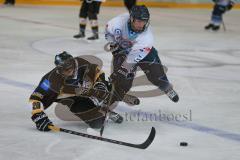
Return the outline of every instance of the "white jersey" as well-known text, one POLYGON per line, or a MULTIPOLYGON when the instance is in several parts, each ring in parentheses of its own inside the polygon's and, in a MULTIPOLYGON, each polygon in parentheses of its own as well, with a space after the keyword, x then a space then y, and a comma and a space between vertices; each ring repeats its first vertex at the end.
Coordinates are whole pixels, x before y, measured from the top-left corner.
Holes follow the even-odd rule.
POLYGON ((129 19, 129 14, 123 14, 114 18, 107 23, 106 27, 105 38, 110 42, 114 42, 119 44, 120 46, 128 51, 128 53, 126 61, 128 63, 137 63, 147 56, 153 46, 153 35, 151 31, 150 27, 149 27, 144 31, 140 33, 133 32, 130 28, 128 23, 129 19))

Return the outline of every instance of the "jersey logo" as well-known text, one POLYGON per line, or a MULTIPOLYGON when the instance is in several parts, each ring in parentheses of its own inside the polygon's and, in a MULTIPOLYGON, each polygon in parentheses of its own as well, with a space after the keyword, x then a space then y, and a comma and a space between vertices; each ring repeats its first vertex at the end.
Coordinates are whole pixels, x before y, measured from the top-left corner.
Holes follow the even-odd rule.
POLYGON ((140 55, 139 55, 133 60, 138 63, 140 61, 141 61, 144 57, 140 55))
POLYGON ((144 49, 145 53, 149 53, 151 50, 152 49, 147 47, 145 48, 144 49))
POLYGON ((121 39, 122 31, 119 29, 115 29, 114 33, 115 35, 115 39, 116 41, 120 41, 121 39))
POLYGON ((115 31, 115 35, 121 35, 122 33, 123 32, 119 29, 115 29, 114 33, 115 31))
POLYGON ((45 79, 40 85, 40 86, 43 90, 48 91, 50 87, 50 83, 49 80, 45 79))

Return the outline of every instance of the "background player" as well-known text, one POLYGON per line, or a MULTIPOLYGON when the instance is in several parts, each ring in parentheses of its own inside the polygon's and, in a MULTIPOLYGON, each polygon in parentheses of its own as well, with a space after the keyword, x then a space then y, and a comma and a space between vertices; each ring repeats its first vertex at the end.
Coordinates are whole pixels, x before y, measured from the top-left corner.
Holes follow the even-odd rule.
POLYGON ((218 31, 220 28, 221 23, 222 25, 223 19, 223 14, 227 11, 231 10, 234 5, 234 2, 231 0, 213 0, 213 1, 215 4, 213 8, 211 19, 211 22, 206 26, 205 27, 206 30, 211 29, 215 31, 218 31))
POLYGON ((89 19, 91 27, 93 34, 92 36, 87 38, 89 40, 94 40, 99 39, 99 34, 98 19, 97 14, 98 16, 100 8, 101 4, 101 1, 103 0, 83 0, 80 10, 79 16, 80 20, 79 29, 79 33, 75 35, 74 34, 74 38, 83 38, 85 37, 85 33, 87 22, 87 18, 89 19))
POLYGON ((125 6, 128 10, 130 12, 133 6, 135 6, 137 2, 137 0, 124 0, 124 4, 125 6))
POLYGON ((13 6, 15 5, 15 0, 5 0, 4 5, 8 5, 13 6))

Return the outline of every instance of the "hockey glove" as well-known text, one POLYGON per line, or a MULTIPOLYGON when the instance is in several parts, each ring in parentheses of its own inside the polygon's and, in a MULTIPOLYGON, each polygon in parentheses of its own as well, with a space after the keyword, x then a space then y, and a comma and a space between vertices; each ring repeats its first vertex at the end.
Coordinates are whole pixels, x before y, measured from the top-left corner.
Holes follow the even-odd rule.
POLYGON ((112 52, 117 51, 119 48, 120 47, 119 44, 112 42, 109 44, 110 50, 112 52))
POLYGON ((51 122, 46 114, 40 109, 35 109, 37 110, 33 110, 32 114, 33 114, 31 118, 36 125, 36 128, 40 131, 49 131, 51 130, 47 127, 51 125, 52 126, 53 126, 52 122, 51 122))
POLYGON ((110 49, 112 53, 113 56, 123 55, 127 55, 128 53, 127 49, 124 49, 120 44, 116 43, 112 43, 111 45, 110 43, 110 49))
POLYGON ((93 87, 94 93, 93 91, 93 96, 95 97, 100 101, 105 100, 109 93, 108 88, 106 84, 102 82, 96 82, 93 87))

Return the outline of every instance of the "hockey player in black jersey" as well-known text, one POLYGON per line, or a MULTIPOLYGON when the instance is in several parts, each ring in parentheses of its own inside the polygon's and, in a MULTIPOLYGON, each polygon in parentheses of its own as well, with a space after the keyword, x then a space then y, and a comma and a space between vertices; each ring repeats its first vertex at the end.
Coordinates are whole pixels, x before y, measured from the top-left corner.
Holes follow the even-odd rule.
MULTIPOLYGON (((101 108, 102 108, 106 96, 93 93, 89 94, 88 92, 90 88, 108 91, 109 87, 110 87, 105 80, 105 75, 99 68, 96 64, 93 64, 79 57, 74 58, 69 54, 66 51, 55 56, 55 61, 56 67, 45 75, 42 78, 39 84, 31 95, 30 97, 30 101, 32 104, 32 119, 35 124, 37 129, 41 131, 49 131, 48 126, 53 124, 44 111, 45 110, 52 105, 53 102, 61 103, 68 106, 71 112, 73 113, 86 123, 92 128, 101 128, 103 124, 105 118, 104 113, 101 108), (59 98, 59 96, 67 93, 68 97, 64 98, 59 98)), ((110 111, 109 118, 117 123, 121 123, 123 119, 120 115, 114 112, 110 111)))

